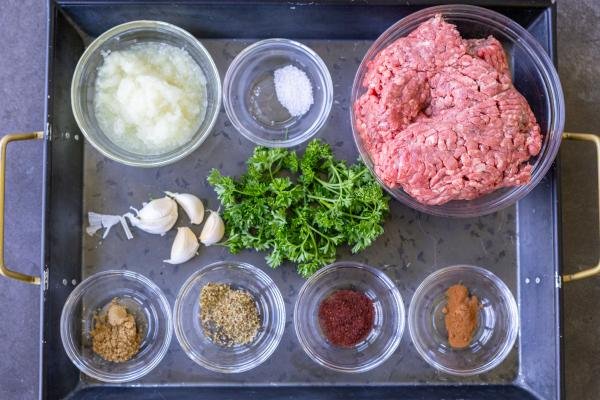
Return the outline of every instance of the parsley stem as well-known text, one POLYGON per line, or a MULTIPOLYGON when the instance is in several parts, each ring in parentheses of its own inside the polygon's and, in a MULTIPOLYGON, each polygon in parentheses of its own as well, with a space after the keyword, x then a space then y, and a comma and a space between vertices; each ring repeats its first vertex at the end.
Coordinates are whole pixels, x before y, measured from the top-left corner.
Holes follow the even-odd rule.
POLYGON ((252 197, 256 195, 254 194, 248 193, 244 191, 236 189, 231 189, 232 192, 234 192, 248 196, 252 197))
MULTIPOLYGON (((330 169, 332 169, 335 176, 337 178, 338 184, 339 185, 341 186, 341 182, 342 182, 341 178, 337 170, 338 169, 333 166, 331 166, 330 169)), ((342 196, 342 192, 340 191, 338 196, 338 200, 341 200, 342 196)))
POLYGON ((315 177, 315 180, 320 183, 321 183, 322 186, 329 191, 335 193, 335 194, 339 194, 339 191, 333 188, 339 186, 339 184, 330 184, 321 180, 320 179, 315 177))
POLYGON ((335 203, 337 200, 329 198, 318 196, 311 195, 307 195, 307 197, 311 199, 320 200, 332 203, 335 203))
POLYGON ((370 220, 371 218, 364 216, 352 214, 351 213, 341 212, 341 214, 349 217, 361 220, 370 220))
POLYGON ((347 185, 348 184, 342 183, 333 183, 324 181, 316 177, 315 176, 315 180, 322 184, 324 187, 328 188, 339 187, 343 187, 347 185))
MULTIPOLYGON (((320 201, 318 202, 324 206, 328 207, 330 210, 333 206, 334 208, 333 204, 329 204, 331 203, 335 203, 335 200, 328 199, 322 198, 316 198, 314 195, 313 198, 315 198, 320 201), (330 203, 326 202, 327 201, 331 202, 330 203)), ((363 220, 370 220, 371 218, 369 217, 358 215, 353 214, 341 211, 340 210, 340 214, 343 215, 353 218, 363 220)))
MULTIPOLYGON (((325 239, 329 241, 332 241, 332 238, 324 234, 319 230, 314 228, 309 224, 307 224, 307 227, 311 230, 319 235, 325 239)), ((315 245, 316 247, 316 242, 315 245)))

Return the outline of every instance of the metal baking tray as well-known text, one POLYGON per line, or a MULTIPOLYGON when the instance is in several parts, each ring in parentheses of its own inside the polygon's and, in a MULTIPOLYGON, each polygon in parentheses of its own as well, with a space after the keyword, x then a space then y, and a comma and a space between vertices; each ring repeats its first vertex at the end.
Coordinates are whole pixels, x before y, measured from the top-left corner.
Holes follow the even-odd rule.
MULTIPOLYGON (((102 242, 83 233, 86 211, 119 212, 167 189, 192 192, 204 198, 212 209, 219 205, 205 178, 210 167, 217 167, 227 174, 238 174, 254 146, 235 132, 222 111, 210 137, 199 149, 184 160, 162 168, 139 169, 122 166, 103 157, 84 141, 71 112, 69 92, 72 72, 87 43, 114 25, 137 19, 158 19, 181 26, 199 38, 213 55, 222 77, 233 57, 250 42, 270 36, 296 39, 312 47, 324 60, 332 75, 334 86, 334 105, 326 127, 317 135, 332 145, 337 156, 354 161, 358 156, 351 133, 348 115, 350 88, 359 62, 373 40, 394 22, 434 1, 324 1, 320 2, 236 1, 48 1, 47 121, 44 141, 45 189, 43 243, 40 398, 101 399, 227 398, 369 398, 558 399, 562 393, 561 328, 561 306, 559 286, 560 251, 557 170, 556 164, 540 184, 517 205, 486 217, 467 219, 445 219, 418 213, 393 201, 384 235, 368 250, 356 256, 342 250, 339 259, 352 259, 382 268, 396 282, 407 305, 419 283, 433 271, 448 264, 467 263, 487 267, 507 283, 519 304, 521 325, 517 344, 507 359, 493 371, 464 379, 441 374, 425 363, 417 353, 406 330, 396 353, 380 367, 363 374, 341 374, 319 367, 304 354, 297 341, 291 325, 292 306, 302 281, 290 264, 273 271, 265 265, 263 253, 245 252, 232 256, 222 247, 205 248, 194 261, 178 266, 164 266, 160 261, 168 254, 172 235, 162 238, 135 231, 136 238, 128 243, 117 228, 102 242), (165 360, 144 378, 127 384, 107 385, 81 375, 65 354, 60 340, 59 319, 63 303, 76 284, 91 274, 114 267, 138 271, 155 281, 165 292, 172 305, 180 285, 196 269, 215 260, 244 260, 262 268, 275 280, 286 300, 287 316, 286 331, 277 351, 268 361, 249 372, 233 375, 217 374, 201 368, 187 358, 174 337, 165 360)), ((496 9, 526 27, 554 58, 556 8, 553 0, 470 1, 496 9)))

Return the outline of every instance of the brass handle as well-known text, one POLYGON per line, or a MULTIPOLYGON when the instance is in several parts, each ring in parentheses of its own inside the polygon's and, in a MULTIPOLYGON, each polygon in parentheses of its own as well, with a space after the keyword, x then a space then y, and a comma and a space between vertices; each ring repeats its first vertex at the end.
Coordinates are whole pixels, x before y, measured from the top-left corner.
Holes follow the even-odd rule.
POLYGON ((38 285, 40 284, 40 277, 23 274, 10 269, 5 265, 4 256, 4 212, 5 190, 6 155, 6 150, 8 143, 15 141, 38 139, 44 139, 44 133, 39 131, 37 132, 13 134, 6 135, 0 139, 0 275, 16 280, 31 284, 38 285))
MULTIPOLYGON (((568 140, 586 141, 595 143, 597 155, 597 168, 596 172, 598 181, 599 199, 598 198, 599 211, 600 209, 600 138, 594 134, 572 133, 563 133, 563 139, 568 140)), ((597 265, 576 273, 563 275, 562 280, 564 282, 568 282, 588 278, 595 275, 600 274, 600 259, 597 265)))

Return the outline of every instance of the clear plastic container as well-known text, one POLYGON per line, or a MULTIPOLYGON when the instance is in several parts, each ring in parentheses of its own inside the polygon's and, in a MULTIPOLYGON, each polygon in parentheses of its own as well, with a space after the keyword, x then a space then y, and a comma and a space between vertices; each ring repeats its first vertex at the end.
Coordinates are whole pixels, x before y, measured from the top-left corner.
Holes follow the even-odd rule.
POLYGON ((321 269, 308 279, 299 291, 294 311, 294 325, 299 342, 308 356, 318 364, 336 371, 357 373, 370 370, 378 366, 390 357, 396 350, 401 340, 405 322, 405 310, 401 296, 396 286, 382 271, 366 265, 352 262, 337 262, 321 269), (353 347, 341 347, 330 344, 321 330, 318 315, 321 302, 334 292, 341 289, 350 289, 362 292, 372 300, 375 311, 373 328, 366 338, 353 347))
POLYGON ((330 74, 324 62, 313 50, 300 43, 285 39, 268 39, 257 42, 246 48, 236 56, 229 67, 224 79, 224 105, 227 115, 236 129, 246 138, 259 145, 271 147, 290 147, 300 144, 315 135, 324 125, 330 113, 333 101, 333 86, 330 74), (311 83, 314 102, 306 113, 300 116, 293 116, 278 102, 274 85, 274 71, 287 65, 292 65, 303 71, 307 76, 311 83))
POLYGON ((69 358, 83 373, 97 380, 112 383, 126 382, 137 379, 147 374, 157 366, 166 354, 170 344, 172 335, 172 323, 171 308, 163 292, 150 280, 141 274, 124 270, 110 270, 95 274, 87 278, 74 288, 64 304, 60 321, 60 329, 63 346, 69 358), (106 311, 106 307, 115 297, 135 318, 137 327, 142 333, 142 339, 139 351, 131 360, 118 363, 107 361, 93 352, 90 333, 95 325, 94 316, 99 312, 106 311))
POLYGON ((142 21, 129 22, 112 28, 101 35, 88 46, 77 65, 72 79, 71 92, 72 111, 79 127, 86 139, 103 155, 120 163, 138 167, 154 167, 166 165, 184 158, 200 146, 209 135, 216 121, 221 105, 222 90, 220 78, 217 68, 210 55, 203 45, 188 32, 174 25, 158 21, 142 21), (99 66, 103 63, 103 53, 110 51, 124 50, 135 44, 148 42, 168 44, 186 50, 203 72, 206 78, 206 88, 207 106, 204 118, 190 140, 177 148, 161 154, 149 155, 135 153, 124 149, 113 142, 100 128, 96 119, 93 104, 96 77, 99 66))
MULTIPOLYGON (((565 105, 559 78, 551 60, 536 39, 516 22, 496 12, 476 6, 460 5, 447 5, 427 8, 407 16, 386 30, 374 43, 364 57, 355 77, 351 97, 351 105, 366 91, 362 84, 369 61, 382 50, 399 38, 407 35, 425 21, 437 14, 442 14, 445 20, 456 25, 462 36, 468 38, 483 38, 492 35, 500 41, 507 52, 515 86, 528 101, 541 127, 543 138, 543 144, 539 155, 529 161, 533 165, 531 181, 525 185, 503 188, 473 200, 465 201, 452 201, 442 205, 428 205, 420 203, 399 188, 388 187, 378 178, 381 185, 395 198, 407 206, 432 215, 456 217, 470 217, 488 214, 513 204, 526 195, 540 182, 552 164, 557 154, 561 141, 565 118, 565 105)), ((375 177, 376 176, 370 156, 364 147, 355 125, 354 107, 350 107, 352 128, 356 144, 363 160, 375 177)))
POLYGON ((224 261, 207 265, 190 276, 179 291, 174 308, 175 334, 183 350, 194 362, 212 371, 224 373, 237 373, 250 370, 267 360, 277 347, 283 334, 285 323, 285 307, 282 295, 276 285, 268 275, 259 269, 246 263, 231 261, 224 261), (204 333, 200 319, 200 294, 202 287, 211 282, 229 284, 235 289, 246 290, 255 300, 261 320, 261 327, 255 339, 249 344, 226 347, 214 343, 204 333))
POLYGON ((410 336, 419 354, 433 367, 449 374, 464 376, 480 374, 492 369, 501 363, 511 351, 518 335, 519 323, 518 309, 514 298, 509 289, 499 278, 489 271, 479 267, 464 265, 457 265, 441 269, 428 276, 416 290, 409 307, 408 320, 410 336), (463 284, 471 294, 477 296, 481 306, 478 316, 478 326, 469 345, 465 348, 455 349, 449 346, 443 309, 446 305, 446 292, 449 287, 456 284, 463 284))

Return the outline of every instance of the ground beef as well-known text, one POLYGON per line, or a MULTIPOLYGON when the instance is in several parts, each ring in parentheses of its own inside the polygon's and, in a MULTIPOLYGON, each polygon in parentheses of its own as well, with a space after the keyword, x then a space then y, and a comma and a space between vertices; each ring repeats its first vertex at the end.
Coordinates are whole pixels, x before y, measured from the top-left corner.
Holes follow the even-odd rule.
POLYGON ((505 53, 500 43, 491 36, 485 39, 463 39, 454 25, 447 23, 438 15, 422 24, 407 36, 399 39, 380 52, 368 63, 363 85, 367 90, 354 104, 357 130, 374 163, 376 173, 389 187, 399 187, 423 204, 438 205, 453 200, 470 200, 503 187, 525 184, 530 181, 531 167, 526 161, 540 152, 543 137, 534 115, 526 100, 513 86, 505 53))

